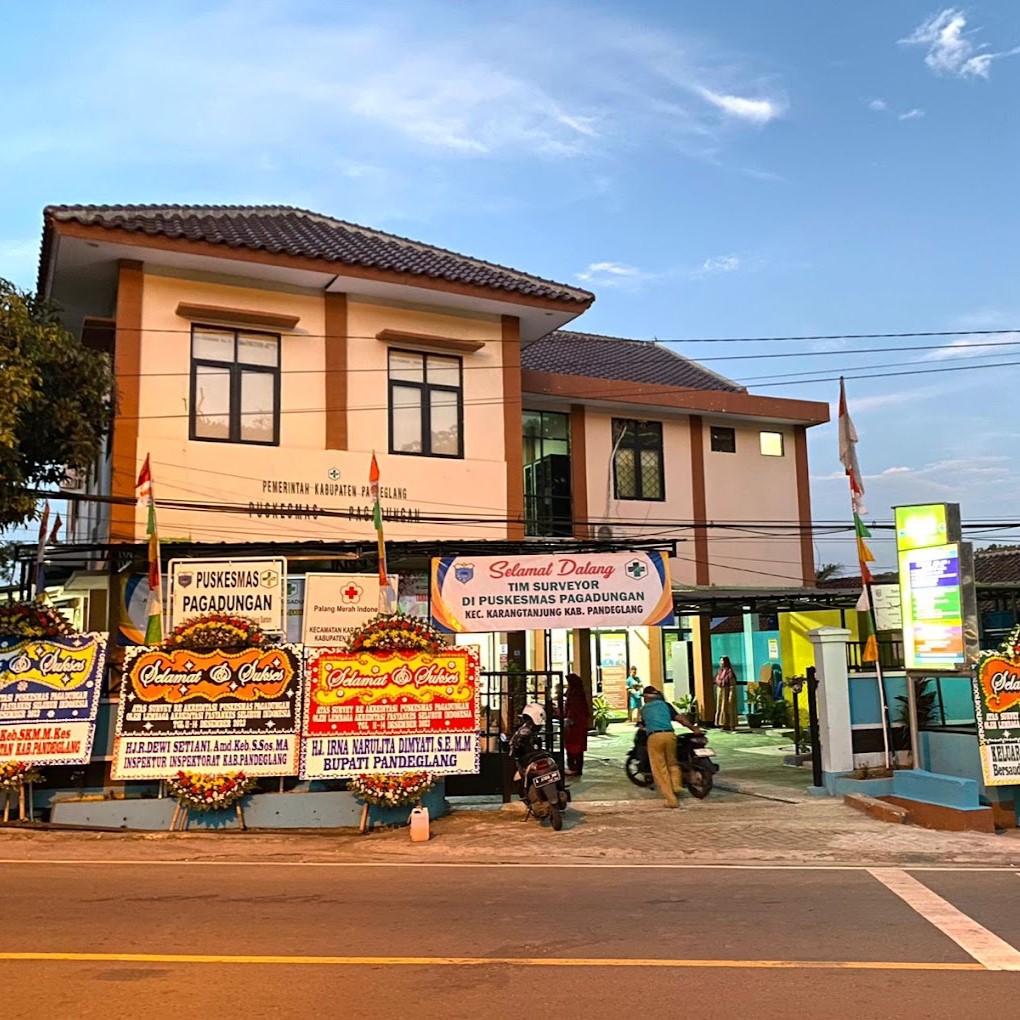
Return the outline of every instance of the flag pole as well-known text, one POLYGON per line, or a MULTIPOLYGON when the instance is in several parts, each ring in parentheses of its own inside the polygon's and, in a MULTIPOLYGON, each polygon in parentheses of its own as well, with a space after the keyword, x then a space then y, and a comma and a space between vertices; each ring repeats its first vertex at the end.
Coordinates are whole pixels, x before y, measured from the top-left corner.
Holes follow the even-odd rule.
POLYGON ((860 570, 867 610, 872 632, 861 659, 868 655, 872 641, 874 641, 874 661, 882 718, 883 752, 885 769, 892 769, 892 759, 890 743, 890 721, 882 668, 877 643, 877 623, 872 586, 873 581, 868 562, 873 560, 873 556, 865 541, 870 535, 860 516, 866 509, 863 504, 864 487, 856 454, 857 433, 847 408, 844 379, 841 375, 838 421, 839 457, 848 478, 860 570))
POLYGON ((148 562, 148 579, 149 591, 146 614, 145 645, 156 645, 162 643, 164 626, 164 610, 162 596, 162 578, 156 510, 150 455, 148 453, 136 484, 136 496, 138 503, 145 506, 147 511, 148 562))

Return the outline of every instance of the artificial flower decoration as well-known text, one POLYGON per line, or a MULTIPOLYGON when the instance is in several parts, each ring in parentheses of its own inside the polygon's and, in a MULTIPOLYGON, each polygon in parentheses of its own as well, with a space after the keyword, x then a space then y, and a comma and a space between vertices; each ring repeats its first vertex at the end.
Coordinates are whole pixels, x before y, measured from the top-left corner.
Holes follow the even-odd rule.
POLYGON ((75 632, 65 619, 55 608, 41 601, 25 602, 0 603, 0 640, 9 639, 53 638, 70 636, 75 632))
POLYGON ((18 761, 0 762, 0 793, 8 793, 15 792, 28 784, 44 782, 44 777, 35 767, 27 763, 18 761))
POLYGON ((222 775, 208 775, 184 771, 180 771, 166 782, 171 795, 181 806, 190 810, 207 811, 222 810, 233 806, 255 787, 257 780, 239 771, 222 775))
POLYGON ((225 614, 210 614, 185 620, 175 628, 162 642, 165 649, 185 649, 193 651, 232 650, 266 646, 270 642, 254 620, 225 614))
POLYGON ((434 785, 434 780, 427 771, 415 771, 402 774, 362 774, 348 780, 348 789, 360 802, 387 807, 396 807, 420 803, 421 799, 434 785))
POLYGON ((421 619, 400 615, 390 616, 378 615, 350 637, 349 650, 353 652, 370 651, 384 652, 395 651, 425 651, 435 653, 450 643, 446 636, 421 619))

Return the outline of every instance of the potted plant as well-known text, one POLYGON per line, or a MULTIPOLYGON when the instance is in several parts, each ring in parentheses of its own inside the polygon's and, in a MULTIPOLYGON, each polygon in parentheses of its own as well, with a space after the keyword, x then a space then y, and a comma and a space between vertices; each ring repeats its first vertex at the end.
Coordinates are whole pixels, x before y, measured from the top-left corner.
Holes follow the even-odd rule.
POLYGON ((785 699, 774 699, 771 711, 771 725, 775 728, 785 728, 788 724, 788 704, 785 699))
POLYGON ((611 717, 611 709, 605 698, 601 696, 598 696, 593 699, 592 706, 592 722, 596 732, 600 735, 606 734, 611 717))
POLYGON ((748 726, 753 729, 761 728, 767 719, 771 723, 774 701, 775 701, 770 685, 762 683, 752 683, 747 686, 748 700, 748 709, 747 716, 748 726))
POLYGON ((678 711, 689 719, 692 723, 697 724, 699 720, 699 710, 697 700, 694 695, 689 694, 679 697, 674 703, 678 711))

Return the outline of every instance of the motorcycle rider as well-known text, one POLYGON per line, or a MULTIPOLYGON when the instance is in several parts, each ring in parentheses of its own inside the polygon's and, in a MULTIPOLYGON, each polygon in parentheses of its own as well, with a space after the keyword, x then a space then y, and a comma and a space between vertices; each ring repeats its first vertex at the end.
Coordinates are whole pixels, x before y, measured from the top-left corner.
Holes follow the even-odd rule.
POLYGON ((674 707, 666 701, 660 691, 652 686, 646 686, 642 692, 643 704, 640 710, 640 717, 648 735, 647 746, 650 765, 655 782, 662 795, 668 808, 679 808, 678 795, 682 789, 682 779, 676 751, 676 739, 672 726, 674 719, 693 733, 700 734, 701 730, 686 717, 678 713, 674 707))

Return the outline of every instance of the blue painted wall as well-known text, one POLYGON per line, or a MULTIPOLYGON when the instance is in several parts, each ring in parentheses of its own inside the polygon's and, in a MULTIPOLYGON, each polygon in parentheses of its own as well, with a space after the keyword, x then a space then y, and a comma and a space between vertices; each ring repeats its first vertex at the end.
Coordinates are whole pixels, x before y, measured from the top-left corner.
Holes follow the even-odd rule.
POLYGON ((724 655, 729 656, 738 680, 742 683, 737 689, 737 710, 739 714, 745 713, 747 701, 745 684, 757 682, 759 669, 765 664, 771 662, 780 662, 780 658, 770 658, 768 644, 770 638, 780 647, 780 634, 778 630, 754 631, 753 636, 753 662, 747 664, 745 656, 744 634, 740 633, 712 634, 711 641, 713 668, 717 668, 720 658, 724 655))

